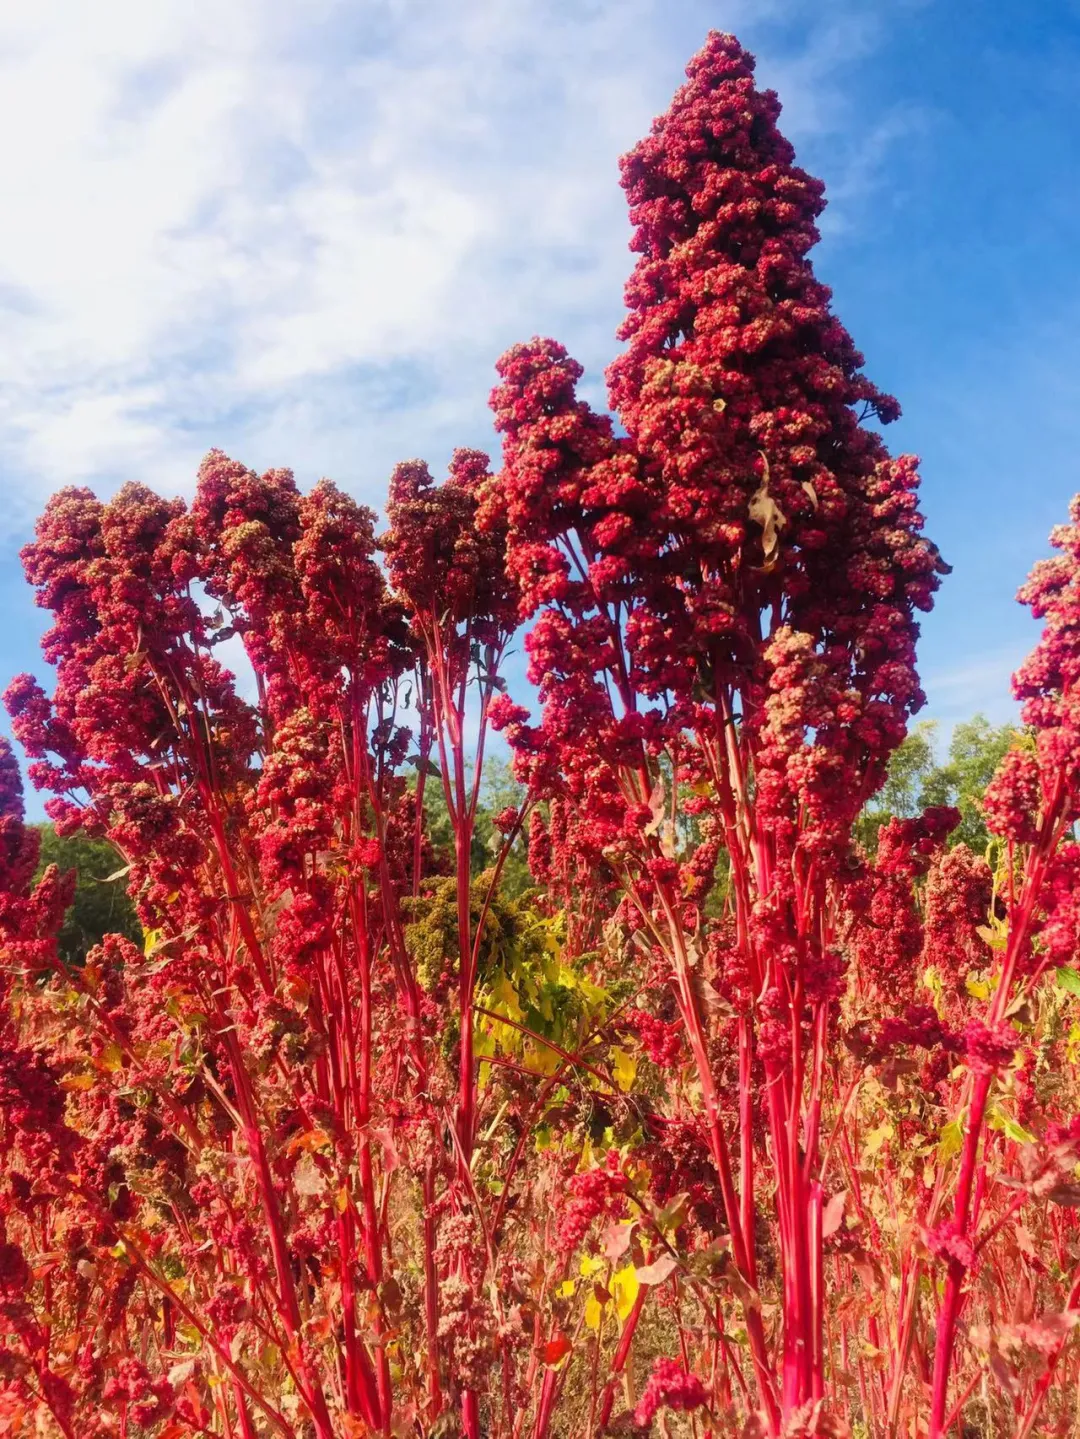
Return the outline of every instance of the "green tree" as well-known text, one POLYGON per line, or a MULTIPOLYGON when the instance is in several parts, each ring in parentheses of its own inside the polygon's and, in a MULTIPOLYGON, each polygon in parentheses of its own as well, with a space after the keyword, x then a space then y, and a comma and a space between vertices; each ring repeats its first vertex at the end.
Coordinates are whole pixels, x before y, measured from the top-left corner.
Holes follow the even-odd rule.
POLYGON ((50 864, 56 864, 60 870, 77 872, 75 896, 58 936, 59 956, 67 963, 82 964, 88 951, 108 933, 119 933, 136 942, 141 942, 142 931, 122 878, 111 878, 123 865, 115 849, 105 841, 93 839, 81 834, 60 838, 51 824, 40 824, 37 828, 41 836, 39 874, 50 864))
POLYGON ((930 777, 936 770, 936 745, 938 726, 937 721, 927 720, 917 724, 894 753, 890 762, 886 781, 877 799, 877 805, 888 816, 910 817, 920 812, 924 806, 922 793, 930 777))
POLYGON ((907 818, 918 814, 922 808, 921 797, 925 785, 935 768, 935 743, 938 722, 928 720, 917 723, 894 752, 889 763, 886 780, 882 788, 864 809, 856 825, 856 839, 870 853, 876 849, 878 829, 891 817, 907 818))
MULTIPOLYGON (((522 802, 524 788, 515 780, 508 760, 496 754, 485 757, 480 796, 472 841, 472 864, 475 871, 494 865, 502 846, 503 838, 494 825, 494 817, 507 808, 517 808, 522 802)), ((437 771, 427 777, 424 788, 424 808, 428 835, 434 850, 449 860, 453 853, 453 834, 441 779, 437 771)), ((503 867, 500 883, 501 893, 510 900, 518 897, 532 884, 527 857, 527 827, 516 839, 503 867)))
POLYGON ((862 846, 872 852, 876 847, 878 829, 891 817, 911 818, 930 805, 953 805, 961 811, 961 822, 950 838, 950 844, 965 842, 974 852, 981 852, 990 839, 981 813, 981 798, 1004 753, 1022 739, 1022 732, 1012 725, 993 726, 983 714, 976 714, 971 720, 957 724, 950 740, 947 763, 939 764, 936 757, 937 721, 923 721, 916 725, 893 754, 884 786, 860 817, 856 834, 862 846))
POLYGON ((1008 724, 995 727, 980 713, 971 720, 958 724, 953 731, 947 764, 933 768, 924 781, 920 794, 920 808, 933 804, 953 804, 961 811, 961 823, 951 837, 950 843, 964 842, 975 852, 983 851, 989 840, 981 809, 981 798, 1000 761, 1006 752, 1022 739, 1022 731, 1008 724))

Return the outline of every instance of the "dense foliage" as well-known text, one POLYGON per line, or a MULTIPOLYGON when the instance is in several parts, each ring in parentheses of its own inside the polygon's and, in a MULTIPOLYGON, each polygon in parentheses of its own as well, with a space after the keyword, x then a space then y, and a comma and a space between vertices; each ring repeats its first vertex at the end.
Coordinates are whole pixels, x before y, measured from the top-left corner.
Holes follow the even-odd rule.
POLYGON ((923 700, 914 666, 918 625, 944 570, 918 514, 916 461, 889 456, 878 428, 899 412, 871 383, 808 260, 824 199, 776 128, 779 107, 732 36, 711 35, 667 113, 622 163, 638 255, 609 391, 618 426, 576 396, 581 369, 554 340, 534 340, 503 355, 492 400, 503 463, 460 449, 441 484, 416 460, 391 475, 386 529, 327 480, 303 495, 287 470, 256 474, 212 451, 189 506, 129 483, 109 503, 73 488, 50 500, 23 562, 52 626, 44 641, 55 693, 20 675, 5 700, 55 827, 117 851, 144 938, 108 934, 75 962, 57 943, 73 883, 52 866, 34 883, 40 836, 23 824, 18 769, 7 747, 0 760, 0 1433, 23 1435, 340 1439, 371 1433, 541 1439, 649 1430, 772 1436, 1070 1432, 1080 1363, 1072 1333, 1080 1308, 1077 948, 1080 943, 1080 500, 1021 595, 1046 628, 1015 684, 1025 715, 984 794, 987 853, 951 841, 967 771, 931 807, 884 820, 870 855, 854 832, 923 700), (523 621, 540 715, 512 700, 500 669, 523 621), (491 730, 506 736, 515 769, 492 819, 481 805, 491 730), (216 657, 228 637, 240 637, 256 680, 249 702, 216 657))
POLYGON ((74 893, 57 937, 58 956, 67 964, 81 964, 90 949, 101 942, 106 934, 119 934, 128 939, 141 941, 141 930, 125 885, 126 875, 115 850, 107 841, 92 838, 81 832, 60 836, 51 824, 36 825, 40 836, 38 867, 35 878, 40 878, 48 866, 55 865, 61 871, 72 871, 75 877, 74 893))
POLYGON ((957 808, 961 819, 949 835, 948 844, 963 843, 981 855, 991 841, 982 811, 982 797, 1000 762, 1009 750, 1024 743, 1021 732, 1012 724, 993 725, 979 713, 973 719, 956 724, 950 738, 946 762, 939 764, 936 747, 937 721, 918 721, 891 756, 882 788, 869 802, 857 823, 857 837, 864 848, 873 852, 881 825, 893 818, 914 818, 928 807, 945 805, 957 808))

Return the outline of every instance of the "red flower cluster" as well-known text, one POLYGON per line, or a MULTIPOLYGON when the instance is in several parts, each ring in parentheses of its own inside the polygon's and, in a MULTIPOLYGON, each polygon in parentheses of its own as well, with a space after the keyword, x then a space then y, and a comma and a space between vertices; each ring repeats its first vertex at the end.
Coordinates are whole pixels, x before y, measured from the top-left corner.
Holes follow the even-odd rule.
POLYGON ((982 808, 989 831, 1014 843, 1033 843, 1037 835, 1040 798, 1040 779, 1038 762, 1034 754, 1021 750, 1011 750, 1004 758, 983 795, 982 808))
POLYGON ((992 907, 993 877, 986 859, 975 855, 962 843, 940 854, 931 865, 923 894, 923 960, 944 977, 950 978, 956 986, 962 985, 969 971, 985 967, 989 954, 986 937, 978 932, 984 928, 992 907))
POLYGON ((683 1056, 682 1025, 676 1021, 666 1022, 644 1010, 630 1009, 625 1012, 624 1019, 638 1037, 643 1048, 651 1061, 659 1067, 667 1069, 677 1066, 683 1056))
MULTIPOLYGON (((1037 731, 1038 762, 1044 795, 1050 802, 1056 785, 1066 786, 1069 795, 1068 812, 1072 818, 1077 812, 1080 775, 1080 540, 1080 496, 1075 497, 1070 508, 1070 523, 1056 527, 1050 541, 1061 554, 1036 564, 1018 597, 1045 626, 1039 643, 1013 679, 1015 697, 1023 701, 1023 719, 1037 731)), ((1018 814, 1031 814, 1031 779, 1029 767, 1017 760, 1012 762, 1018 814)))
POLYGON ((558 1241, 563 1252, 569 1253, 577 1249, 593 1224, 601 1218, 617 1216, 624 1210, 627 1179, 617 1151, 609 1150, 603 1166, 572 1175, 567 1186, 567 1198, 559 1224, 558 1241))
POLYGON ((926 1243, 932 1254, 941 1259, 952 1262, 964 1270, 969 1269, 975 1264, 975 1251, 971 1240, 960 1231, 955 1221, 947 1221, 926 1233, 926 1243))
POLYGON ((917 978, 915 963, 924 946, 923 922, 912 881, 925 876, 961 816, 953 807, 932 808, 916 819, 892 819, 880 828, 876 860, 850 885, 846 899, 853 917, 852 933, 861 981, 876 985, 879 995, 891 1000, 910 1000, 917 978))
POLYGON ((635 1424, 640 1428, 649 1428, 657 1411, 663 1408, 685 1411, 692 1411, 708 1403, 708 1396, 700 1380, 684 1368, 679 1362, 669 1358, 660 1358, 655 1361, 653 1368, 634 1413, 635 1424))

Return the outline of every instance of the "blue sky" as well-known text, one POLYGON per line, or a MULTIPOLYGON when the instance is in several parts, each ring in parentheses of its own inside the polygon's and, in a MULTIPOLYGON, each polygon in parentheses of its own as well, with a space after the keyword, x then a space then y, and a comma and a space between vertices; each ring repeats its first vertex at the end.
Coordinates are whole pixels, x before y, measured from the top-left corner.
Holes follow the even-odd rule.
POLYGON ((1069 0, 591 0, 373 0, 42 0, 0 9, 0 193, 5 203, 0 235, 0 678, 33 667, 44 616, 34 609, 16 558, 45 496, 62 483, 88 483, 104 495, 132 477, 169 492, 188 492, 201 453, 217 444, 255 468, 290 464, 305 484, 327 473, 377 507, 392 463, 419 454, 439 469, 456 443, 493 447, 486 404, 494 359, 509 343, 536 333, 556 335, 584 362, 597 401, 632 257, 616 161, 664 106, 708 28, 732 29, 759 57, 759 80, 778 89, 801 163, 824 178, 830 200, 815 261, 875 380, 905 407, 889 443, 922 455, 928 530, 955 568, 923 630, 922 669, 933 715, 947 725, 978 710, 1009 717, 1008 676, 1035 634, 1012 596, 1080 482, 1080 149, 1080 5, 1069 0))

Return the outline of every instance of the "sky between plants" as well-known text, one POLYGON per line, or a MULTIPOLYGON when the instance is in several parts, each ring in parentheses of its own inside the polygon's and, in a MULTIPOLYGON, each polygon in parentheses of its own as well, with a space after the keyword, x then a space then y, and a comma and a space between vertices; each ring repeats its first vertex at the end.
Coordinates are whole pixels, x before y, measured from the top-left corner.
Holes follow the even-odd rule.
POLYGON ((1013 715, 1007 680, 1035 633, 1012 596, 1080 482, 1080 149, 1080 4, 1075 0, 467 0, 44 0, 22 5, 0 3, 0 310, 0 679, 40 666, 36 642, 46 622, 24 584, 16 556, 46 495, 62 484, 89 484, 103 497, 129 479, 189 495, 200 456, 215 444, 256 469, 288 464, 304 487, 325 473, 377 508, 394 461, 421 455, 439 475, 455 444, 498 450, 486 406, 496 356, 511 343, 538 333, 559 337, 586 366, 589 398, 600 404, 632 257, 616 161, 666 105, 708 28, 732 29, 759 56, 758 81, 778 90, 800 163, 825 180, 830 202, 814 259, 877 384, 900 397, 905 417, 887 431, 890 446, 922 455, 928 531, 954 568, 924 629, 920 660, 931 714, 947 726, 979 709, 999 720, 1013 715))

